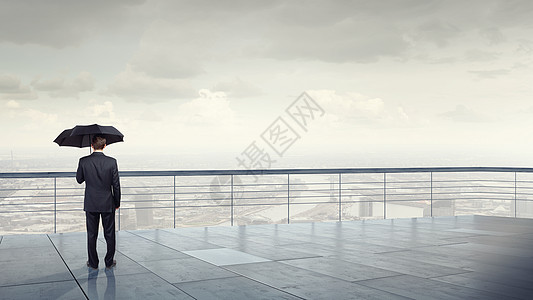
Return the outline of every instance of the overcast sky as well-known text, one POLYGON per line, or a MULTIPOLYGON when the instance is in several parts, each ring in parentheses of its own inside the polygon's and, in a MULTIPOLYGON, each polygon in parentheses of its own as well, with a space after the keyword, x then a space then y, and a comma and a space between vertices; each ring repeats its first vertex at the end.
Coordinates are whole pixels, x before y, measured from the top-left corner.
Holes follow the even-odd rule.
MULTIPOLYGON (((109 146, 109 152, 116 156, 150 151, 153 155, 200 153, 224 160, 227 165, 238 165, 235 159, 253 143, 279 159, 278 168, 291 165, 284 157, 316 157, 328 166, 327 157, 380 152, 384 164, 401 165, 385 158, 408 160, 410 165, 441 164, 443 160, 453 165, 517 164, 513 159, 522 157, 524 166, 533 166, 533 131, 533 2, 496 0, 464 1, 407 0, 403 1, 187 1, 160 0, 134 1, 58 1, 0 0, 0 124, 3 130, 0 157, 6 158, 12 150, 29 149, 58 156, 87 151, 71 148, 60 148, 51 141, 64 129, 79 124, 115 125, 125 136, 125 142, 109 146), (300 137, 280 156, 261 136, 279 118, 283 119, 300 137), (325 113, 312 116, 304 129, 285 111, 305 91, 325 113), (421 153, 435 160, 416 162, 421 153), (445 157, 450 148, 455 156, 445 157), (459 159, 468 154, 467 162, 459 159)), ((346 157, 347 167, 363 165, 362 160, 346 157)))

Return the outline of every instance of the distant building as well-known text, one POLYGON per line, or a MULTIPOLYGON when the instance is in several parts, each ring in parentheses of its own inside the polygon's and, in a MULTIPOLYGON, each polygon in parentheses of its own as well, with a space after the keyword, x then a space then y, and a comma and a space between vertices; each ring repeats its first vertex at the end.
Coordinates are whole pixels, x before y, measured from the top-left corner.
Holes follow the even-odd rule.
POLYGON ((150 228, 154 225, 153 202, 153 192, 149 189, 137 189, 136 192, 137 194, 133 195, 133 199, 135 207, 136 217, 136 225, 137 225, 135 229, 150 228))

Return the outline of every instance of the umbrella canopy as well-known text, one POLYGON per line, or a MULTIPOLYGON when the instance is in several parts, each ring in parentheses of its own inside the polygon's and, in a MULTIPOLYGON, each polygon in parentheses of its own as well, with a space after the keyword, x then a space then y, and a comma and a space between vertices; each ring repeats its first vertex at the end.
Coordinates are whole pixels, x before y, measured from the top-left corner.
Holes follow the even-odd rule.
POLYGON ((53 141, 60 146, 67 146, 83 148, 84 147, 90 147, 91 143, 92 136, 97 135, 103 136, 106 140, 107 145, 117 142, 123 142, 124 135, 112 126, 104 126, 96 124, 91 125, 78 125, 71 129, 66 129, 53 141))

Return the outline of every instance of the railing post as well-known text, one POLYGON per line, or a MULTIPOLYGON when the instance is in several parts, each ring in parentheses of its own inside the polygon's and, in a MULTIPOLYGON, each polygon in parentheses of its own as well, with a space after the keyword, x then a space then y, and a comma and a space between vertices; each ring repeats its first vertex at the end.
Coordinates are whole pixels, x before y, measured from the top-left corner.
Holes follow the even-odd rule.
POLYGON ((433 185, 432 177, 432 173, 434 172, 430 172, 430 216, 433 217, 433 193, 432 195, 433 190, 432 183, 433 185))
POLYGON ((290 175, 288 172, 287 177, 287 224, 290 224, 290 175))
POLYGON ((235 225, 234 224, 234 174, 231 174, 231 205, 230 209, 231 219, 231 226, 235 225))
POLYGON ((517 172, 514 172, 514 216, 516 219, 517 215, 517 172))
POLYGON ((176 177, 174 174, 173 179, 173 225, 174 223, 173 227, 176 228, 176 177))
POLYGON ((56 221, 57 215, 57 177, 54 177, 54 233, 58 232, 57 231, 57 219, 56 221))
POLYGON ((384 212, 384 219, 386 219, 386 173, 384 173, 383 176, 384 176, 383 179, 383 196, 384 212))
POLYGON ((339 173, 338 177, 339 185, 338 198, 339 196, 339 222, 343 221, 342 220, 342 191, 341 193, 342 189, 341 183, 342 185, 341 176, 343 174, 339 173))

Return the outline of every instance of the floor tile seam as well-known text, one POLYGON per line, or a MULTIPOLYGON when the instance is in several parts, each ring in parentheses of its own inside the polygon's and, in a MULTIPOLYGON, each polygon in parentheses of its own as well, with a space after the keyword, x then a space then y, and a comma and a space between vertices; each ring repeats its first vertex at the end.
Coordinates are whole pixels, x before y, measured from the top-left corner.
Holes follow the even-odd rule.
POLYGON ((464 270, 464 272, 460 272, 454 273, 443 275, 434 276, 424 277, 422 278, 429 279, 433 279, 441 277, 449 276, 462 275, 473 273, 475 273, 475 271, 464 270))
MULTIPOLYGON (((219 266, 212 263, 199 258, 180 251, 180 253, 186 256, 187 257, 175 258, 169 258, 154 260, 147 260, 149 261, 141 260, 135 260, 131 258, 129 258, 133 260, 137 263, 141 262, 143 263, 147 262, 146 263, 166 261, 186 260, 198 260, 203 262, 208 263, 214 266, 219 267, 219 266)), ((191 251, 200 251, 205 250, 203 249, 199 250, 188 250, 184 252, 191 251)), ((230 248, 215 248, 218 249, 232 249, 230 248)), ((206 250, 212 250, 214 249, 204 249, 206 250)), ((122 253, 122 254, 126 256, 127 255, 122 253)))
MULTIPOLYGON (((263 257, 256 255, 251 254, 243 251, 238 250, 228 247, 223 247, 221 248, 217 248, 216 250, 221 249, 226 249, 233 250, 244 253, 248 255, 254 256, 258 257, 262 259, 266 259, 268 261, 251 262, 234 264, 226 265, 218 265, 212 262, 208 261, 205 260, 195 256, 190 255, 186 253, 182 253, 189 256, 191 257, 185 258, 182 259, 195 259, 209 264, 218 268, 222 268, 226 266, 232 266, 243 265, 259 263, 266 263, 275 261, 264 257, 263 257)), ((202 250, 188 250, 191 251, 204 251, 202 250)), ((203 249, 206 250, 214 250, 216 249, 203 249)))
MULTIPOLYGON (((191 259, 190 255, 184 254, 184 253, 182 254, 189 256, 187 257, 179 257, 171 258, 153 259, 144 260, 142 259, 135 259, 136 262, 141 263, 151 263, 159 261, 179 260, 191 259)), ((120 252, 121 254, 125 255, 127 255, 122 252, 120 252)), ((194 258, 193 256, 192 258, 194 258)))
POLYGON ((411 248, 408 249, 396 250, 381 252, 372 252, 370 253, 381 255, 392 254, 402 252, 406 252, 413 251, 413 249, 411 248))
POLYGON ((195 258, 195 257, 174 249, 176 251, 188 257, 174 258, 169 258, 154 260, 140 260, 132 258, 126 253, 123 252, 119 250, 116 250, 116 251, 134 262, 144 267, 141 263, 142 262, 151 263, 149 262, 160 261, 170 261, 188 259, 195 258))
MULTIPOLYGON (((425 266, 430 266, 434 267, 430 269, 445 268, 455 270, 461 270, 461 272, 460 272, 449 274, 450 275, 456 274, 460 274, 472 272, 471 270, 467 270, 463 268, 453 267, 446 266, 439 263, 421 261, 416 259, 402 258, 403 262, 409 263, 410 262, 418 262, 425 266)), ((402 266, 402 264, 398 264, 395 260, 391 262, 399 266, 402 266)), ((426 278, 428 277, 423 277, 426 278)))
POLYGON ((311 243, 312 242, 301 240, 294 240, 294 242, 286 243, 288 242, 276 243, 267 243, 255 242, 265 245, 282 246, 298 245, 307 243, 311 243))
POLYGON ((359 283, 372 280, 377 280, 381 279, 392 278, 400 276, 407 275, 411 276, 413 275, 399 273, 397 274, 385 276, 380 276, 373 278, 365 279, 350 281, 352 283, 359 283))
POLYGON ((14 250, 21 249, 27 249, 44 250, 49 250, 51 254, 52 253, 55 253, 55 251, 54 247, 46 245, 47 246, 43 245, 39 246, 30 246, 4 247, 0 248, 0 251, 14 250), (42 248, 46 247, 46 249, 44 249, 42 248))
POLYGON ((23 283, 16 284, 0 285, 0 289, 9 287, 26 286, 41 284, 45 284, 63 282, 69 282, 76 281, 73 279, 70 279, 66 280, 52 280, 39 282, 35 282, 23 283))
MULTIPOLYGON (((363 243, 378 246, 401 247, 401 245, 406 245, 402 247, 408 246, 413 247, 419 247, 438 246, 447 244, 449 243, 442 243, 445 241, 438 241, 440 242, 434 241, 435 242, 426 241, 422 240, 422 241, 415 240, 402 238, 386 239, 384 238, 379 240, 375 239, 370 241, 363 241, 363 243), (397 244, 394 242, 398 242, 397 244)), ((464 242, 459 242, 462 243, 464 242)))
POLYGON ((373 288, 390 293, 392 292, 388 291, 377 288, 371 286, 365 285, 365 281, 366 282, 385 279, 390 278, 400 277, 405 276, 416 277, 420 279, 425 279, 425 278, 413 275, 407 274, 397 274, 399 275, 394 275, 377 278, 368 279, 360 280, 355 282, 351 282, 354 283, 358 284, 371 288, 373 288))
POLYGON ((410 299, 414 300, 419 298, 414 298, 398 294, 394 293, 395 292, 388 291, 384 289, 372 286, 365 285, 364 283, 365 281, 376 280, 382 280, 380 279, 395 277, 407 275, 408 276, 412 276, 414 275, 403 274, 399 274, 401 275, 396 275, 385 277, 369 279, 361 280, 356 282, 352 282, 352 284, 355 284, 363 286, 367 288, 377 290, 386 293, 395 295, 406 298, 406 299, 410 299))
MULTIPOLYGON (((457 269, 466 271, 471 272, 476 271, 469 267, 455 267, 457 266, 443 264, 442 262, 429 261, 425 260, 421 260, 417 258, 413 258, 403 257, 401 258, 403 259, 414 262, 433 265, 440 267, 452 269, 457 269)), ((468 262, 471 262, 471 260, 468 260, 468 262)))
POLYGON ((514 240, 509 240, 497 241, 493 240, 479 241, 478 240, 468 241, 470 242, 478 244, 486 245, 491 246, 496 246, 504 244, 507 246, 505 247, 520 249, 529 249, 533 247, 533 240, 530 241, 532 242, 524 242, 519 240, 513 239, 514 240))
MULTIPOLYGON (((314 273, 313 275, 318 275, 321 277, 327 277, 331 279, 338 280, 350 283, 351 281, 340 278, 330 275, 326 274, 316 271, 292 265, 286 264, 288 263, 278 262, 284 265, 288 266, 309 272, 314 273)), ((235 272, 226 268, 227 267, 238 266, 236 265, 229 265, 227 266, 220 266, 220 267, 229 271, 248 278, 248 276, 239 273, 235 271, 235 272)), ((276 261, 271 261, 267 262, 260 262, 257 264, 275 263, 279 263, 276 261)), ((239 264, 242 265, 246 265, 244 264, 239 264)), ((254 278, 249 278, 252 279, 254 278)))
POLYGON ((256 243, 260 245, 261 246, 265 246, 282 247, 286 246, 299 245, 308 243, 310 242, 301 242, 285 244, 286 243, 280 244, 271 244, 267 243, 257 242, 254 241, 254 243, 256 243))
POLYGON ((481 269, 475 269, 472 271, 478 273, 483 274, 490 273, 490 271, 500 271, 500 275, 513 275, 517 274, 524 273, 526 279, 524 280, 529 280, 533 285, 533 280, 531 276, 531 269, 526 269, 519 267, 511 266, 511 267, 504 265, 500 265, 489 263, 485 263, 484 265, 489 268, 481 269))
MULTIPOLYGON (((491 278, 487 279, 483 277, 472 277, 467 279, 472 279, 478 281, 484 282, 490 284, 497 284, 507 286, 510 288, 519 288, 525 290, 529 290, 533 292, 533 287, 529 286, 528 287, 520 286, 513 286, 505 284, 504 283, 491 280, 491 278)), ((474 274, 477 272, 470 272, 472 273, 467 273, 451 275, 447 275, 433 278, 431 279, 437 280, 441 277, 451 276, 460 275, 470 274, 474 274)))
MULTIPOLYGON (((165 279, 159 275, 157 273, 153 272, 147 268, 130 257, 124 254, 121 255, 123 255, 134 262, 147 271, 146 273, 151 273, 163 281, 171 285, 175 288, 182 292, 193 299, 197 299, 188 293, 176 286, 175 286, 170 282, 165 279)), ((145 273, 141 273, 139 274, 144 274, 145 273)), ((138 274, 140 273, 136 273, 138 274)))
POLYGON ((271 260, 273 261, 283 263, 290 261, 299 260, 315 258, 325 258, 328 256, 324 256, 317 255, 313 256, 303 257, 291 258, 287 258, 275 260, 271 260))
MULTIPOLYGON (((124 277, 136 275, 141 274, 141 275, 144 274, 154 273, 146 269, 146 271, 141 272, 137 272, 130 274, 114 274, 114 271, 112 276, 108 276, 111 277, 115 277, 113 278, 120 277, 124 277)), ((98 276, 89 278, 85 278, 86 276, 87 275, 83 275, 78 278, 77 279, 82 282, 92 280, 94 279, 95 280, 99 278, 105 278, 98 276)), ((102 272, 106 272, 103 268, 99 268, 98 270, 99 272, 98 273, 102 272)), ((96 272, 96 270, 92 270, 89 272, 96 272)))
MULTIPOLYGON (((163 231, 166 233, 178 236, 179 237, 190 239, 196 241, 194 242, 198 242, 210 244, 214 246, 219 246, 219 247, 221 246, 212 242, 209 242, 204 239, 196 238, 182 235, 176 234, 171 233, 167 231, 163 231)), ((136 234, 132 232, 134 235, 147 240, 154 243, 159 244, 161 245, 177 251, 182 251, 166 245, 160 243, 155 241, 148 237, 146 237, 142 235, 136 234)))
POLYGON ((530 243, 525 243, 518 240, 506 240, 498 242, 497 240, 493 240, 479 241, 476 240, 465 242, 468 243, 479 245, 483 245, 496 247, 509 248, 523 249, 525 248, 529 249, 533 245, 533 241, 530 243), (501 246, 502 242, 503 242, 505 246, 501 246))
POLYGON ((475 273, 475 271, 469 271, 471 272, 467 272, 458 274, 452 274, 442 275, 430 277, 427 279, 438 279, 443 277, 454 276, 461 276, 467 274, 475 273))
MULTIPOLYGON (((173 232, 168 230, 169 228, 165 229, 158 229, 165 233, 178 236, 179 237, 193 239, 199 241, 205 242, 205 240, 200 239, 193 236, 185 235, 173 232)), ((216 236, 223 236, 229 238, 237 238, 233 235, 231 235, 220 233, 219 233, 216 232, 211 234, 216 234, 216 236)), ((222 227, 221 225, 220 227, 222 227)), ((201 226, 200 228, 202 228, 201 226)), ((174 229, 173 227, 172 229, 174 229)), ((133 232, 132 234, 134 234, 133 232)))
MULTIPOLYGON (((319 235, 315 234, 303 233, 299 232, 295 233, 292 231, 288 230, 284 232, 288 235, 281 236, 277 238, 286 239, 294 239, 294 237, 297 237, 297 240, 307 241, 310 238, 318 238, 332 240, 340 240, 337 238, 328 236, 328 235, 321 234, 319 235)), ((268 238, 272 238, 272 236, 265 236, 268 238)))
MULTIPOLYGON (((385 266, 381 265, 366 264, 359 262, 357 262, 346 260, 347 262, 352 263, 359 264, 365 266, 379 269, 404 275, 415 276, 422 278, 429 278, 427 277, 417 276, 414 272, 410 272, 406 273, 403 269, 403 265, 394 262, 392 263, 394 264, 385 266)), ((447 275, 460 274, 471 272, 473 272, 469 270, 465 270, 458 268, 448 267, 440 265, 438 265, 430 263, 424 263, 424 265, 428 265, 429 264, 433 265, 437 267, 440 267, 465 271, 463 272, 453 272, 449 274, 445 274, 447 275)), ((430 271, 436 268, 431 268, 429 271, 430 271)), ((410 261, 405 261, 408 262, 410 261)))
MULTIPOLYGON (((165 245, 145 237, 139 235, 133 234, 141 238, 146 239, 146 240, 158 245, 162 246, 169 249, 176 251, 185 255, 188 255, 182 252, 184 251, 176 249, 172 247, 165 245)), ((223 248, 225 247, 220 247, 223 248)))
POLYGON ((81 286, 78 280, 74 275, 72 271, 57 248, 48 234, 46 234, 46 235, 50 242, 53 246, 57 252, 57 253, 65 265, 65 266, 78 286, 81 291, 86 298, 87 299, 89 299, 88 295, 85 292, 81 286))
MULTIPOLYGON (((187 235, 177 233, 169 230, 170 229, 179 229, 177 228, 165 228, 161 229, 157 229, 167 234, 169 234, 184 238, 188 238, 195 239, 194 237, 187 235)), ((134 233, 130 231, 130 233, 137 235, 137 234, 134 233)), ((198 227, 201 228, 203 227, 198 227)), ((133 229, 132 231, 134 231, 133 229)))
POLYGON ((277 287, 266 283, 261 281, 245 275, 246 274, 241 274, 236 271, 231 270, 226 268, 231 266, 221 266, 220 268, 232 273, 236 275, 237 276, 229 277, 226 278, 233 278, 242 277, 250 280, 260 284, 271 288, 281 292, 300 299, 305 300, 305 298, 296 295, 277 287))
MULTIPOLYGON (((403 274, 405 275, 422 279, 425 279, 441 283, 452 285, 460 288, 467 289, 473 291, 481 291, 485 293, 491 294, 495 296, 500 296, 500 294, 498 294, 478 289, 463 286, 454 284, 448 282, 440 281, 436 281, 431 279, 420 277, 413 275, 403 274)), ((365 285, 364 282, 373 280, 375 279, 371 279, 362 281, 357 282, 353 282, 356 284, 360 284, 366 287, 375 289, 389 293, 412 299, 416 299, 418 298, 413 298, 399 294, 397 294, 393 292, 385 290, 372 286, 365 285)), ((516 299, 518 298, 512 297, 508 299, 516 299)), ((378 278, 378 280, 380 279, 384 279, 382 278, 378 278)), ((404 275, 399 275, 402 276, 404 275)), ((393 277, 395 276, 390 276, 393 277)), ((389 277, 384 277, 387 278, 389 277)))
MULTIPOLYGON (((286 237, 278 238, 280 237, 263 237, 263 239, 256 239, 254 240, 263 240, 270 241, 271 245, 273 241, 274 244, 281 245, 285 244, 287 243, 291 243, 292 245, 292 241, 293 241, 297 243, 302 243, 309 242, 309 240, 307 239, 296 238, 286 237)), ((253 240, 255 239, 253 237, 249 238, 244 240, 253 240)), ((259 243, 261 242, 256 242, 259 243)))
MULTIPOLYGON (((346 260, 339 257, 331 256, 321 256, 321 257, 334 259, 337 260, 347 263, 351 264, 365 267, 375 269, 386 272, 389 272, 396 273, 396 275, 390 275, 390 276, 407 275, 404 273, 400 272, 375 266, 357 262, 346 260)), ((290 264, 285 263, 285 264, 290 265, 290 264)), ((284 263, 283 260, 282 263, 284 263)), ((388 276, 384 276, 387 277, 389 277, 388 276)))
MULTIPOLYGON (((272 260, 268 259, 265 261, 250 262, 236 263, 227 264, 215 265, 220 268, 234 266, 250 265, 255 264, 262 263, 275 262, 275 260, 272 260)), ((207 261, 202 260, 202 261, 207 262, 207 261)))
POLYGON ((468 244, 468 242, 462 243, 464 242, 459 242, 457 243, 446 244, 440 245, 431 245, 421 246, 411 247, 400 250, 396 250, 381 252, 373 252, 376 254, 384 254, 400 252, 407 251, 420 251, 420 249, 422 249, 434 247, 440 247, 457 245, 462 244, 468 244))
MULTIPOLYGON (((533 257, 531 253, 532 252, 525 249, 527 251, 517 251, 520 252, 526 252, 524 253, 517 253, 515 251, 512 251, 516 253, 511 254, 512 253, 506 253, 505 250, 507 247, 500 247, 474 243, 466 243, 469 244, 482 246, 479 248, 477 249, 461 249, 469 252, 482 254, 487 255, 503 255, 512 257, 517 258, 533 258, 533 257), (497 250, 501 249, 502 251, 489 251, 487 250, 491 247, 493 247, 497 250), (485 246, 491 246, 489 248, 482 247, 485 246), (483 249, 488 249, 486 250, 483 249)), ((448 246, 455 246, 459 244, 453 244, 451 245, 445 245, 448 246)), ((517 249, 520 250, 524 250, 522 249, 517 249)), ((517 248, 512 248, 515 249, 517 248)))
POLYGON ((190 297, 194 299, 198 299, 192 295, 188 293, 183 289, 178 286, 178 285, 182 284, 195 283, 207 281, 212 280, 217 280, 231 278, 244 277, 239 275, 238 275, 236 276, 228 276, 213 278, 202 280, 185 281, 174 283, 172 283, 162 278, 164 280, 176 288, 184 293, 190 297))
POLYGON ((205 282, 218 280, 223 279, 237 278, 244 277, 244 276, 237 274, 234 275, 225 277, 215 278, 204 279, 187 281, 181 281, 176 283, 172 283, 172 285, 188 284, 193 283, 205 282))
POLYGON ((503 264, 498 264, 497 262, 489 261, 491 262, 476 261, 477 263, 481 263, 484 265, 489 267, 490 268, 512 268, 515 272, 518 271, 533 272, 533 267, 526 268, 522 266, 510 266, 503 264))
POLYGON ((526 259, 527 258, 531 259, 532 257, 533 259, 533 253, 530 248, 505 247, 504 247, 493 245, 478 244, 480 245, 489 247, 490 248, 483 248, 488 250, 481 251, 483 250, 477 250, 473 249, 472 251, 479 252, 484 254, 495 255, 501 255, 513 257, 517 258, 517 257, 526 259), (491 248, 496 251, 493 251, 489 252, 488 249, 491 249, 490 247, 494 247, 496 248, 491 248), (510 252, 509 252, 505 250, 510 250, 510 252))
MULTIPOLYGON (((245 253, 251 255, 256 256, 274 261, 281 260, 292 259, 290 258, 274 259, 263 256, 265 252, 266 251, 260 251, 264 249, 262 249, 258 250, 254 248, 252 249, 247 248, 246 250, 240 250, 243 248, 237 247, 231 247, 230 249, 245 253)), ((286 251, 298 252, 298 253, 303 255, 307 255, 307 253, 300 252, 298 251, 288 250, 286 251)), ((286 249, 279 249, 277 249, 282 251, 280 252, 285 252, 286 249)), ((282 253, 281 255, 278 255, 283 257, 282 253)), ((275 254, 273 257, 277 257, 275 254)), ((303 257, 301 258, 305 258, 307 257, 303 257)), ((269 253, 266 254, 269 255, 269 253)), ((313 254, 308 254, 311 255, 313 254)))
MULTIPOLYGON (((426 278, 433 281, 434 281, 451 285, 458 287, 463 288, 469 289, 474 291, 478 291, 495 295, 501 296, 502 298, 509 299, 521 299, 519 298, 513 297, 507 294, 501 294, 496 292, 484 290, 483 289, 474 287, 466 286, 442 280, 443 281, 436 279, 439 277, 434 277, 430 278, 426 278)), ((450 274, 453 275, 462 275, 460 274, 450 274)), ((492 282, 486 281, 486 283, 490 283, 492 282)), ((510 286, 509 286, 509 288, 514 288, 510 286)), ((444 276, 439 276, 442 277, 444 276)))

